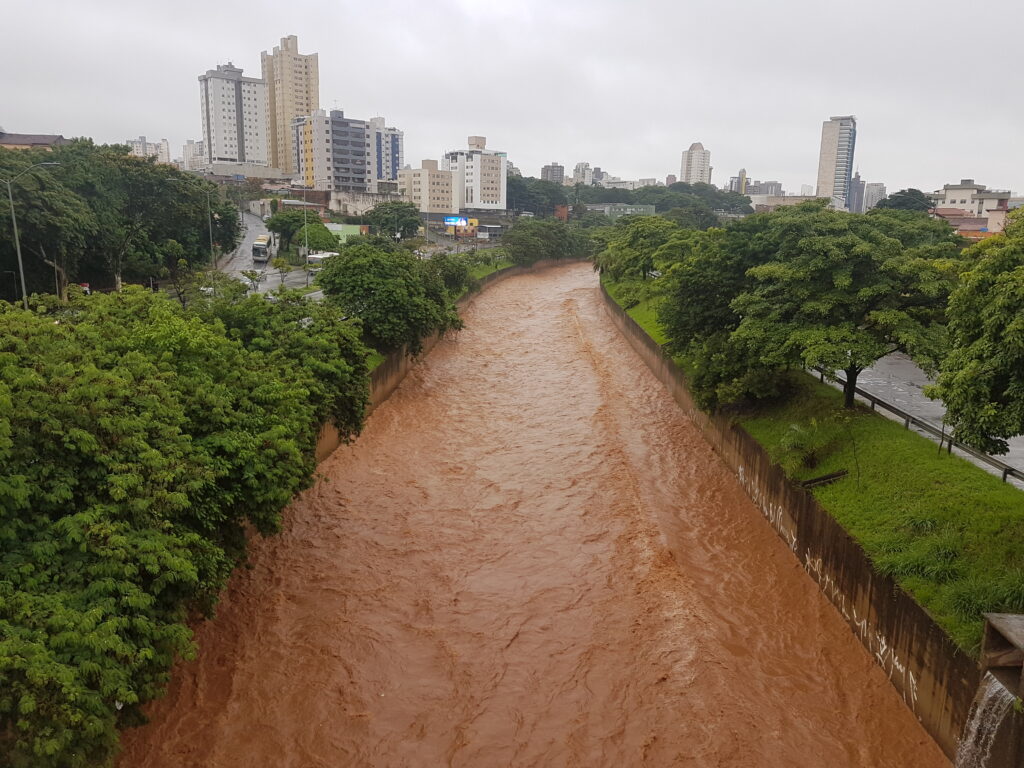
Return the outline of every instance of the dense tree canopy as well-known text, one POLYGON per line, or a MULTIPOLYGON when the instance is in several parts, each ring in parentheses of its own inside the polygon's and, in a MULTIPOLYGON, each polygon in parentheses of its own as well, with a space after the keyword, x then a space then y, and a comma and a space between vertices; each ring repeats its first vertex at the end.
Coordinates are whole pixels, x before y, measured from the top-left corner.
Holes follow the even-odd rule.
POLYGON ((327 228, 317 217, 315 221, 310 221, 293 235, 293 241, 297 244, 308 248, 310 252, 336 251, 339 246, 339 238, 327 228))
POLYGON ((555 219, 543 219, 521 218, 502 236, 502 245, 512 261, 517 264, 532 264, 538 260, 584 258, 590 255, 590 240, 575 228, 555 219))
POLYGON ((296 234, 313 219, 317 218, 306 211, 287 210, 276 213, 267 221, 266 226, 269 231, 279 235, 280 241, 280 251, 288 251, 296 234))
POLYGON ((328 259, 316 280, 329 300, 362 321, 363 333, 368 344, 380 352, 387 353, 406 347, 410 354, 418 354, 422 348, 422 340, 428 336, 461 327, 461 322, 448 294, 440 271, 407 251, 397 247, 385 249, 366 242, 342 246, 338 256, 328 259))
POLYGON ((325 416, 334 418, 345 436, 358 431, 367 397, 365 350, 338 310, 285 296, 275 304, 256 297, 234 304, 227 296, 183 306, 164 296, 130 287, 120 294, 72 295, 68 306, 46 299, 29 310, 0 306, 0 617, 0 750, 7 765, 46 768, 105 765, 117 744, 116 727, 140 721, 139 706, 161 692, 175 656, 191 653, 189 613, 209 610, 243 551, 247 525, 266 533, 277 529, 280 510, 311 478, 318 425, 325 416))
POLYGON ((507 204, 510 209, 516 211, 527 211, 540 216, 552 216, 556 206, 568 204, 567 188, 560 184, 532 177, 509 176, 507 180, 507 204))
POLYGON ((985 240, 964 253, 966 270, 962 275, 960 284, 951 295, 948 312, 952 348, 943 362, 935 393, 943 399, 947 409, 947 422, 952 425, 958 439, 991 453, 1006 453, 1007 438, 1024 433, 1024 219, 1019 212, 1013 216, 1004 233, 985 240))
POLYGON ((418 208, 415 204, 407 202, 385 202, 377 205, 366 214, 366 220, 374 229, 377 234, 398 239, 407 239, 415 236, 421 224, 421 220, 418 208))
POLYGON ((627 278, 647 279, 655 269, 654 255, 657 250, 666 243, 673 234, 679 231, 679 227, 667 219, 656 216, 625 216, 617 220, 607 237, 606 247, 595 256, 595 264, 615 281, 627 278))
POLYGON ((947 226, 936 226, 921 215, 909 220, 903 213, 858 216, 826 210, 817 202, 750 217, 722 231, 681 233, 665 244, 655 256, 668 272, 660 317, 674 349, 692 355, 698 370, 698 393, 708 405, 734 400, 746 394, 771 394, 776 373, 803 365, 843 371, 847 377, 846 402, 851 406, 858 373, 887 353, 904 350, 932 369, 942 351, 944 302, 955 280, 959 242, 947 226))
MULTIPOLYGON (((131 156, 125 146, 97 146, 87 140, 78 140, 49 152, 0 149, 0 178, 11 179, 35 163, 52 162, 60 165, 30 171, 17 179, 12 188, 30 292, 55 292, 55 271, 62 291, 68 282, 88 282, 98 286, 118 287, 123 280, 142 281, 161 276, 177 264, 165 261, 164 244, 173 239, 181 248, 181 257, 191 264, 202 265, 210 262, 210 223, 215 244, 224 251, 234 248, 239 234, 239 218, 235 206, 221 198, 217 187, 170 166, 131 156)), ((0 275, 17 270, 10 215, 0 217, 0 275)), ((0 289, 0 296, 13 297, 11 291, 0 289)))
POLYGON ((915 211, 929 211, 934 205, 933 201, 921 190, 914 188, 908 188, 894 193, 881 200, 876 207, 880 209, 915 211))

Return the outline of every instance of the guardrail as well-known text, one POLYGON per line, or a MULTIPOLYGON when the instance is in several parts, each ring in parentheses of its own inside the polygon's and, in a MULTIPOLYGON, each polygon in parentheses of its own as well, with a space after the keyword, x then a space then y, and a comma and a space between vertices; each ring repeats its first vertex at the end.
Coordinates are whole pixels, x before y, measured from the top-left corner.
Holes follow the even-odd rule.
MULTIPOLYGON (((881 408, 903 419, 905 428, 909 429, 912 425, 938 438, 940 451, 944 444, 950 454, 954 446, 973 458, 994 468, 1000 472, 1002 481, 1006 483, 1008 476, 1024 481, 1024 472, 996 458, 977 450, 954 439, 945 430, 906 411, 856 386, 855 393, 870 403, 872 409, 881 408)), ((835 373, 831 378, 845 386, 845 378, 835 373)), ((821 382, 825 381, 827 373, 823 370, 817 367, 821 382)))

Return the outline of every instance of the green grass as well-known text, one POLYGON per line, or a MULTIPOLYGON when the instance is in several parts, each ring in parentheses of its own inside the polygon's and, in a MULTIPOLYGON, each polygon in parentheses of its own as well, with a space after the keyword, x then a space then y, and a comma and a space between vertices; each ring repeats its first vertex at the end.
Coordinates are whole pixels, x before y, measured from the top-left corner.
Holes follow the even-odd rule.
POLYGON ((501 269, 513 266, 513 262, 509 260, 502 260, 493 264, 483 264, 475 266, 470 271, 471 278, 478 280, 501 269))
MULTIPOLYGON (((850 411, 842 408, 842 394, 837 390, 803 373, 794 375, 791 390, 784 399, 739 413, 737 420, 795 480, 805 480, 845 469, 850 473, 839 481, 812 491, 822 506, 859 542, 878 570, 893 577, 966 652, 977 652, 983 627, 982 612, 1024 612, 1024 496, 1019 490, 961 458, 939 450, 937 444, 862 406, 850 411)), ((627 311, 659 343, 665 342, 651 307, 643 302, 627 311)))
POLYGON ((367 360, 367 368, 368 372, 371 372, 384 362, 385 356, 374 350, 371 350, 371 354, 368 355, 367 360))

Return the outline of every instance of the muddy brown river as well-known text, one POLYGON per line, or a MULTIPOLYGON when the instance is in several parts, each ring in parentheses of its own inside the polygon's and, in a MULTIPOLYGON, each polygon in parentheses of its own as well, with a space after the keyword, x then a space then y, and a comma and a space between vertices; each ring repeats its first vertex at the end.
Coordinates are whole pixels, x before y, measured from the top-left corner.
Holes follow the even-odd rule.
POLYGON ((588 265, 570 265, 509 279, 486 290, 464 311, 466 330, 438 345, 370 419, 363 435, 322 464, 322 479, 290 507, 282 535, 255 544, 251 569, 236 574, 215 619, 197 629, 198 660, 178 665, 168 696, 149 708, 151 724, 126 734, 120 768, 556 767, 677 766, 755 768, 928 768, 949 765, 866 653, 712 451, 606 318, 595 276, 588 265))

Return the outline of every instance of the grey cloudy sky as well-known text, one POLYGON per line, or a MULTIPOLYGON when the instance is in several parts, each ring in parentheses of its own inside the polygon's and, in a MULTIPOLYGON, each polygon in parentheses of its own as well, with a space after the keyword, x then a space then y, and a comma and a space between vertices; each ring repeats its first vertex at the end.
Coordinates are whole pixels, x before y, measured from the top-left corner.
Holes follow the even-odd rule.
POLYGON ((788 192, 815 181, 821 122, 832 114, 858 116, 856 163, 866 181, 884 181, 891 191, 911 185, 931 190, 964 177, 1024 193, 1020 36, 1024 28, 1024 2, 996 0, 977 6, 964 0, 630 0, 293 0, 183 0, 157 4, 108 0, 53 0, 44 4, 12 3, 0 17, 5 33, 0 53, 0 126, 11 132, 59 133, 113 143, 140 135, 170 140, 174 157, 186 138, 200 138, 198 75, 230 60, 251 76, 260 76, 260 54, 289 34, 298 34, 301 53, 319 52, 321 105, 362 119, 381 114, 404 131, 407 161, 413 164, 464 144, 468 134, 484 135, 527 175, 539 175, 540 166, 554 159, 569 167, 583 159, 625 179, 678 173, 680 152, 697 140, 711 150, 715 183, 722 184, 742 166, 755 178, 781 180, 788 192))

